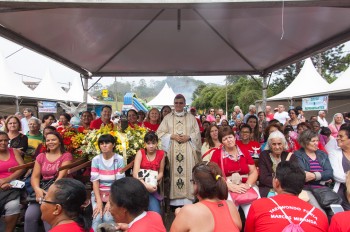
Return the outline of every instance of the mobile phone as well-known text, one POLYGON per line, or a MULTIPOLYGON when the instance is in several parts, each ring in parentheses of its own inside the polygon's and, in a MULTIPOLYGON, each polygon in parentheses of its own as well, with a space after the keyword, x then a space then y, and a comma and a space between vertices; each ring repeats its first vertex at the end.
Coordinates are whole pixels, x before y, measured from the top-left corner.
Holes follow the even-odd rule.
POLYGON ((345 211, 344 210, 343 207, 339 204, 331 204, 330 207, 333 213, 335 214, 341 212, 345 211))

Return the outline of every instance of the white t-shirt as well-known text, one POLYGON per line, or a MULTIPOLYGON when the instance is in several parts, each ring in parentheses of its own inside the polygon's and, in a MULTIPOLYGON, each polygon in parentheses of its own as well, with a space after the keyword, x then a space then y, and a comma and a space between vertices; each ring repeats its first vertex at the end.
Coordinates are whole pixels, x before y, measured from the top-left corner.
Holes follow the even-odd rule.
POLYGON ((284 111, 280 113, 278 112, 277 111, 274 115, 274 119, 278 119, 277 120, 284 125, 287 119, 289 119, 288 112, 284 111))
POLYGON ((328 127, 328 123, 326 119, 324 118, 322 119, 321 117, 317 116, 317 121, 319 122, 321 127, 328 127))

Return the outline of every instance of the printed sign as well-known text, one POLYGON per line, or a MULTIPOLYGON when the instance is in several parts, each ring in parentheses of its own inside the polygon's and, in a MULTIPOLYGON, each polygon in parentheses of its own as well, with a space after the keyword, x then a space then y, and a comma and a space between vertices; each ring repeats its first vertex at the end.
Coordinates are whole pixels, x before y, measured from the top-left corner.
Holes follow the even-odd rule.
POLYGON ((57 113, 57 102, 43 101, 38 101, 38 109, 39 113, 57 113))
POLYGON ((325 96, 319 96, 307 98, 302 98, 302 107, 303 111, 315 111, 324 110, 328 110, 328 100, 329 96, 327 95, 325 96))

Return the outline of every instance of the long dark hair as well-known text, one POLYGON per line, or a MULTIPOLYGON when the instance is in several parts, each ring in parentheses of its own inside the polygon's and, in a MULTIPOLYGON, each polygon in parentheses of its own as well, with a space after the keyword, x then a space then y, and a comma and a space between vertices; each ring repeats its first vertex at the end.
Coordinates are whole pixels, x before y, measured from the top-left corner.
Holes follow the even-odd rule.
POLYGON ((217 198, 221 200, 226 200, 228 196, 228 188, 225 180, 222 176, 222 171, 216 163, 212 162, 200 162, 195 165, 192 170, 193 181, 197 184, 198 187, 196 192, 194 192, 194 195, 197 195, 204 199, 206 198, 211 199, 217 198))
MULTIPOLYGON (((60 143, 60 150, 62 154, 66 152, 66 148, 65 150, 63 139, 61 135, 56 131, 50 131, 52 132, 48 132, 47 135, 51 135, 49 134, 55 135, 58 139, 60 143)), ((51 151, 48 149, 47 147, 47 151, 51 151)))
POLYGON ((84 184, 77 180, 70 178, 64 178, 57 180, 54 184, 57 190, 55 191, 54 201, 59 203, 63 209, 65 214, 72 220, 74 220, 85 232, 89 232, 91 228, 92 220, 91 221, 92 215, 92 210, 90 210, 83 204, 86 202, 87 196, 86 190, 84 184))
MULTIPOLYGON (((214 127, 217 128, 218 131, 218 136, 222 136, 221 135, 219 132, 220 131, 219 126, 215 125, 211 125, 206 129, 205 136, 205 140, 209 145, 210 149, 211 148, 215 147, 215 145, 210 133, 211 133, 211 129, 214 127)), ((219 141, 221 141, 221 138, 218 138, 219 141)))

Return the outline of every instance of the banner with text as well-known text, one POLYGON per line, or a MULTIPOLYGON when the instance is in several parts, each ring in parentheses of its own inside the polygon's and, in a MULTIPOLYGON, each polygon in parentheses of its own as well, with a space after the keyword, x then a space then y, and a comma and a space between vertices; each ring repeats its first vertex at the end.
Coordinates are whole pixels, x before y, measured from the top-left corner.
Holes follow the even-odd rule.
POLYGON ((43 101, 38 101, 38 109, 39 113, 57 113, 57 102, 43 101))
POLYGON ((318 96, 307 98, 302 98, 302 107, 303 111, 315 111, 324 110, 328 110, 328 95, 324 96, 318 96))

